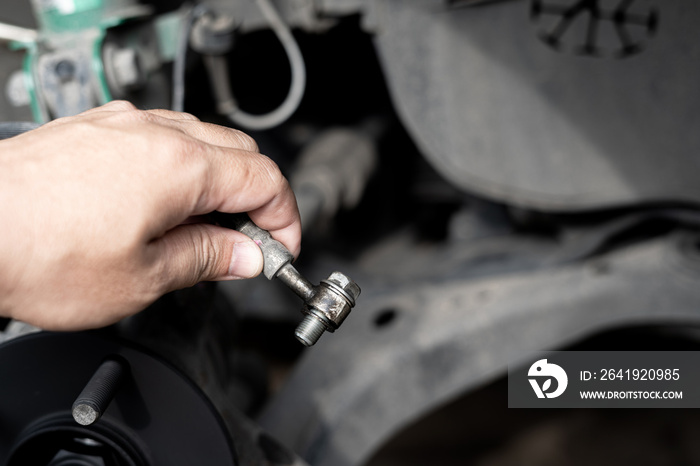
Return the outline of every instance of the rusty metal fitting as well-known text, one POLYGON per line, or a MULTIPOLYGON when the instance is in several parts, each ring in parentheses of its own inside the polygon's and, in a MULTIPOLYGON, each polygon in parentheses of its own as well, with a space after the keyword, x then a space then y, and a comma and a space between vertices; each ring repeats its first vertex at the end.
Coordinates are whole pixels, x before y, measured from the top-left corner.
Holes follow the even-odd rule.
POLYGON ((334 332, 348 316, 361 292, 360 288, 352 279, 340 272, 334 272, 317 286, 313 285, 291 265, 293 256, 282 244, 272 238, 270 234, 256 225, 245 215, 232 215, 223 222, 252 238, 262 250, 264 262, 263 273, 270 280, 277 278, 287 286, 304 301, 303 313, 305 317, 295 331, 296 338, 306 346, 311 346, 317 342, 325 331, 334 332))
POLYGON ((306 301, 303 311, 306 315, 303 321, 296 329, 295 334, 298 340, 307 346, 311 346, 317 342, 325 331, 333 333, 345 320, 354 306, 361 291, 359 286, 351 279, 344 274, 336 271, 331 274, 326 280, 322 280, 312 297, 306 301))

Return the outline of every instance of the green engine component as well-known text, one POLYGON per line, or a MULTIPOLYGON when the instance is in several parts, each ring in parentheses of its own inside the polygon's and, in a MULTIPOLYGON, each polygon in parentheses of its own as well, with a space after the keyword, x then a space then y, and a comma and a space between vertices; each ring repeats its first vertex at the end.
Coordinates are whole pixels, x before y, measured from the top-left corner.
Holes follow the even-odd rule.
POLYGON ((26 50, 23 68, 23 79, 35 122, 44 123, 53 118, 75 114, 88 109, 111 101, 115 93, 120 94, 119 78, 125 74, 151 72, 173 58, 175 51, 173 37, 177 37, 181 24, 181 14, 174 13, 150 19, 151 9, 132 0, 32 0, 32 6, 39 28, 36 40, 29 42, 14 42, 10 47, 26 50), (143 50, 138 40, 148 34, 154 35, 152 50, 143 50), (124 34, 116 34, 119 44, 106 43, 110 33, 124 25, 124 34))
MULTIPOLYGON (((106 8, 105 0, 33 0, 32 3, 38 23, 42 32, 46 34, 52 34, 69 33, 98 27, 104 23, 106 19, 114 15, 114 7, 106 8)), ((120 0, 113 3, 126 3, 120 0)))

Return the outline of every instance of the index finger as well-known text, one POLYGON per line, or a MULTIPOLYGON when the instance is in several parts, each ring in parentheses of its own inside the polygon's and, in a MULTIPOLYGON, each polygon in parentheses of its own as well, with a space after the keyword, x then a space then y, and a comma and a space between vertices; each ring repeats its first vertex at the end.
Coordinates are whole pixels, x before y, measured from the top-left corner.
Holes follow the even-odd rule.
POLYGON ((259 227, 269 231, 273 237, 285 245, 296 258, 299 254, 301 241, 301 224, 295 197, 288 182, 274 162, 267 157, 259 153, 217 146, 207 145, 204 160, 206 164, 205 169, 197 175, 199 179, 194 185, 200 188, 192 194, 197 196, 195 206, 190 215, 200 215, 215 211, 226 213, 247 212, 250 217, 259 227))

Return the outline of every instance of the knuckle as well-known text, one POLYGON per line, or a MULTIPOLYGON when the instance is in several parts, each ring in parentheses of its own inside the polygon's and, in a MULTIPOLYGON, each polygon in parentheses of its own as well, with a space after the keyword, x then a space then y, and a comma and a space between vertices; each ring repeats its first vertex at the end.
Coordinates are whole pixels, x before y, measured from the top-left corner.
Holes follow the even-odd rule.
POLYGON ((245 133, 236 129, 223 126, 209 124, 205 124, 201 129, 203 131, 208 131, 212 134, 216 135, 216 138, 226 141, 226 145, 228 145, 232 148, 243 150, 249 152, 259 152, 257 142, 251 137, 245 133))
POLYGON ((157 155, 151 159, 158 158, 154 166, 162 173, 168 173, 172 180, 176 180, 180 183, 187 185, 187 189, 180 191, 184 193, 200 193, 193 198, 186 196, 193 204, 188 206, 190 212, 199 209, 199 202, 203 202, 202 193, 206 192, 213 175, 213 168, 211 158, 207 156, 210 152, 210 147, 204 142, 177 131, 167 132, 156 144, 156 149, 152 152, 157 155))
POLYGON ((257 142, 253 138, 248 135, 244 133, 239 131, 236 136, 239 138, 242 148, 248 151, 253 152, 259 152, 259 148, 257 142))
POLYGON ((123 111, 117 111, 113 113, 105 115, 106 121, 110 122, 119 126, 127 126, 131 127, 135 124, 142 125, 152 123, 156 121, 157 117, 145 111, 136 109, 135 108, 123 111))
POLYGON ((143 123, 147 123, 156 122, 159 120, 159 116, 147 111, 136 109, 131 110, 122 114, 127 118, 129 118, 137 122, 143 123))
POLYGON ((138 110, 136 106, 130 102, 123 100, 114 100, 104 105, 102 108, 117 111, 133 111, 138 110))
POLYGON ((193 121, 198 122, 201 120, 192 114, 184 112, 179 112, 171 110, 165 109, 151 109, 146 111, 147 113, 163 118, 170 120, 177 121, 193 121))
POLYGON ((258 160, 259 167, 262 174, 263 172, 273 186, 277 186, 281 185, 286 184, 287 180, 283 175, 279 167, 273 160, 266 156, 261 155, 258 160))
POLYGON ((182 119, 194 121, 200 121, 200 119, 194 115, 186 112, 180 112, 182 119))
POLYGON ((198 167, 203 170, 208 167, 207 157, 203 156, 207 153, 207 147, 205 143, 197 139, 178 132, 174 135, 169 135, 164 141, 165 147, 167 148, 166 153, 174 155, 173 160, 176 164, 184 164, 191 169, 198 167))

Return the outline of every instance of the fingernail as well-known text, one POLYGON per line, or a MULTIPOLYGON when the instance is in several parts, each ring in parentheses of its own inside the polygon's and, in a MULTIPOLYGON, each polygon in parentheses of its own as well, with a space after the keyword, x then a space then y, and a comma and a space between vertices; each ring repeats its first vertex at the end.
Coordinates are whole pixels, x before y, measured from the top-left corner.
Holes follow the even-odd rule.
POLYGON ((229 271, 230 278, 250 278, 256 276, 261 272, 263 264, 262 252, 258 246, 252 241, 234 243, 233 250, 229 271))

